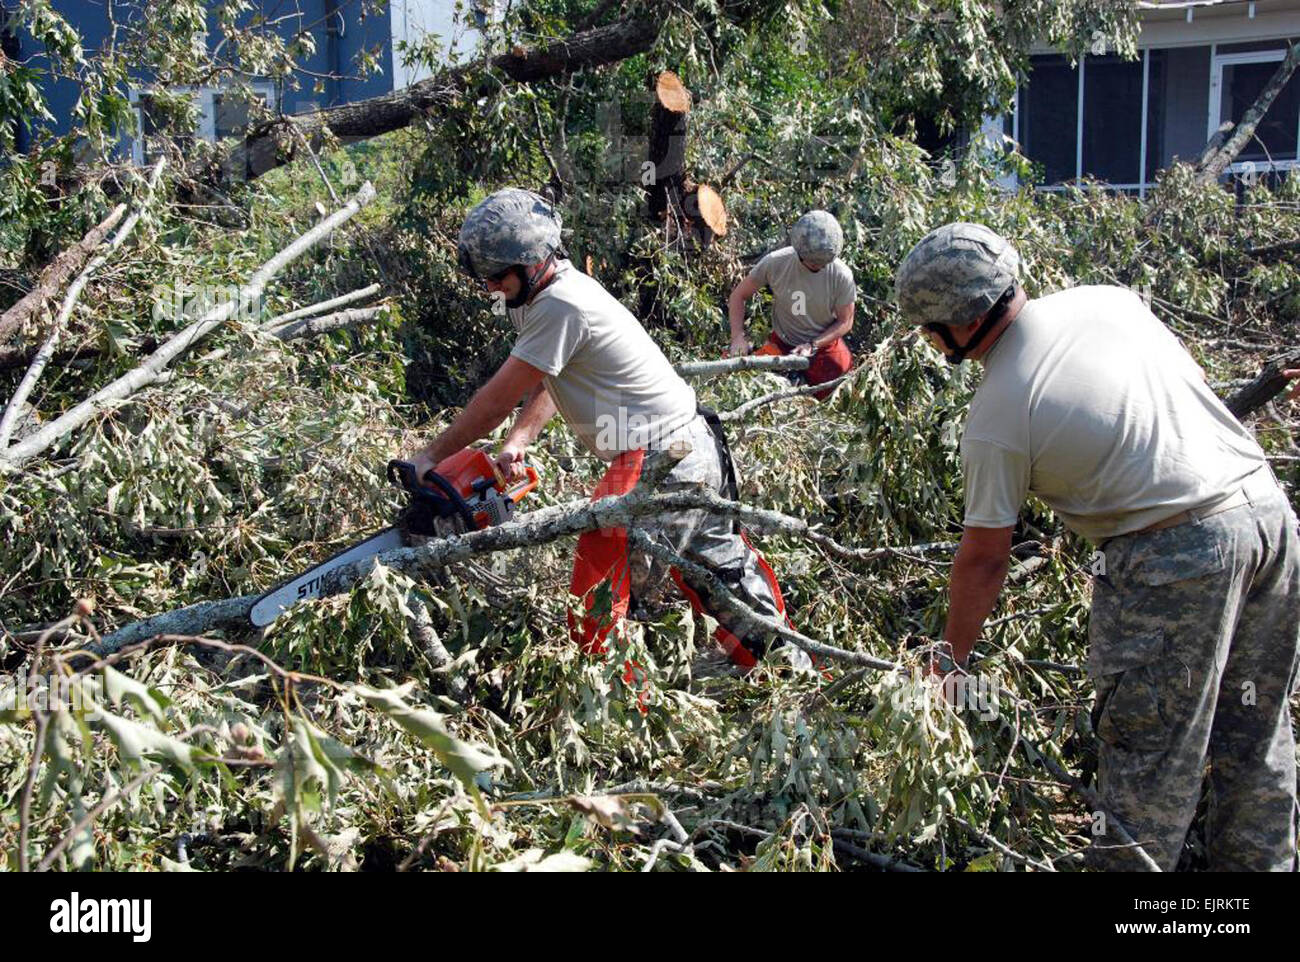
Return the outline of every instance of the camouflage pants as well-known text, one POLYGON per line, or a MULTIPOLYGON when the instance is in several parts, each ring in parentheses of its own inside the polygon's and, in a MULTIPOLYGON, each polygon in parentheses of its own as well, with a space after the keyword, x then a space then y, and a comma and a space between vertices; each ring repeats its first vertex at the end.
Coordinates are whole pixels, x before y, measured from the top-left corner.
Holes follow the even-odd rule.
MULTIPOLYGON (((1300 545, 1296 517, 1270 473, 1264 469, 1244 486, 1249 503, 1166 529, 1114 538, 1104 544, 1105 574, 1096 577, 1090 621, 1089 671, 1097 685, 1093 722, 1100 741, 1099 790, 1108 818, 1117 818, 1164 871, 1175 869, 1196 808, 1208 762, 1211 800, 1208 829, 1208 857, 1214 870, 1292 871, 1296 861, 1296 759, 1289 705, 1300 663, 1300 545)), ((1109 870, 1139 869, 1137 856, 1099 821, 1088 865, 1109 870)))
MULTIPOLYGON (((639 525, 652 541, 685 558, 714 569, 721 581, 749 607, 770 619, 785 620, 784 605, 774 575, 733 521, 698 509, 649 517, 639 525)), ((689 441, 692 451, 674 467, 657 489, 664 492, 700 488, 730 498, 724 467, 726 454, 702 417, 698 417, 672 438, 689 441)), ((631 594, 641 609, 652 612, 664 605, 671 586, 668 566, 646 552, 629 551, 631 594)), ((720 622, 719 640, 736 661, 747 663, 744 653, 733 651, 729 633, 740 639, 751 654, 761 657, 766 647, 764 639, 746 638, 746 632, 734 624, 731 616, 710 604, 707 589, 683 577, 684 586, 692 602, 720 622)))

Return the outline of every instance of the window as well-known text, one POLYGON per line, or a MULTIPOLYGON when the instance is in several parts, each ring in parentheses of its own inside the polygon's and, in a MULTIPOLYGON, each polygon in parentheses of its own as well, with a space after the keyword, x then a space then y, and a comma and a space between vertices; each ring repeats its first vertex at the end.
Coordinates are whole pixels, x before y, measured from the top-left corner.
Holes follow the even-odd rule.
MULTIPOLYGON (((1145 52, 1147 77, 1145 162, 1144 166, 1143 187, 1154 183, 1158 173, 1166 164, 1165 158, 1171 155, 1171 142, 1175 139, 1169 130, 1170 123, 1177 120, 1169 115, 1177 109, 1177 102, 1172 103, 1167 89, 1172 71, 1168 52, 1164 50, 1149 50, 1145 52)), ((1208 62, 1208 49, 1204 59, 1208 62)))
MULTIPOLYGON (((1270 50, 1214 54, 1212 66, 1207 136, 1212 136, 1224 121, 1239 123, 1272 77, 1286 52, 1281 47, 1270 50)), ((1289 167, 1297 158, 1297 146, 1300 139, 1300 78, 1294 75, 1278 95, 1258 125, 1252 139, 1239 154, 1233 166, 1234 171, 1246 163, 1289 167)))
POLYGON ((1088 57, 1084 69, 1084 98, 1082 175, 1118 185, 1138 185, 1140 181, 1140 145, 1142 134, 1143 60, 1127 61, 1117 57, 1088 57))
MULTIPOLYGON (((246 94, 229 88, 171 88, 168 92, 173 95, 189 95, 199 117, 194 135, 169 134, 173 143, 183 148, 197 136, 210 141, 242 136, 251 120, 255 119, 253 107, 246 94)), ((165 131, 174 130, 175 111, 163 107, 163 101, 150 91, 132 90, 130 96, 131 102, 136 105, 139 122, 139 131, 132 148, 133 158, 138 165, 150 162, 158 155, 156 140, 165 131)), ((274 109, 275 99, 274 88, 268 84, 253 84, 250 89, 251 96, 260 98, 268 109, 274 109)))
POLYGON ((1064 57, 1033 57, 1031 74, 1021 93, 1022 100, 1019 115, 1020 138, 1026 155, 1044 168, 1044 183, 1053 185, 1077 177, 1078 89, 1078 70, 1069 66, 1064 57))

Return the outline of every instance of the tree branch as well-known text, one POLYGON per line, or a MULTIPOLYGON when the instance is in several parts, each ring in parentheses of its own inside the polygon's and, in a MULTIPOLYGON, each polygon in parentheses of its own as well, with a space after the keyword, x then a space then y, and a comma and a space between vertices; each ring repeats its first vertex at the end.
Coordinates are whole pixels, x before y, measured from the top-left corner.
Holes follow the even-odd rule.
POLYGON ((1196 177, 1197 182, 1203 185, 1215 182, 1233 161, 1254 135, 1258 124, 1263 118, 1300 63, 1300 43, 1296 43, 1289 50, 1286 56, 1226 142, 1199 162, 1196 177))
POLYGON ((684 377, 709 378, 742 371, 769 371, 776 372, 806 370, 811 362, 809 357, 791 355, 777 356, 749 356, 708 361, 683 362, 674 366, 677 373, 684 377))
POLYGON ((320 302, 276 316, 267 321, 263 326, 267 328, 279 327, 288 322, 301 318, 322 314, 372 296, 381 290, 381 284, 375 283, 364 288, 353 291, 331 299, 320 302))
POLYGON ((320 317, 304 317, 273 328, 268 324, 265 328, 268 333, 283 341, 287 341, 308 336, 315 336, 373 321, 387 314, 387 308, 383 306, 376 307, 344 310, 320 317))
POLYGON ((47 449, 60 439, 85 424, 113 403, 124 399, 157 380, 173 361, 188 351, 201 339, 228 319, 245 302, 260 297, 267 284, 287 266, 349 220, 375 197, 374 187, 367 181, 354 197, 342 208, 320 222, 262 265, 240 289, 238 297, 226 300, 164 343, 141 365, 111 383, 86 400, 21 442, 0 453, 0 473, 11 471, 47 449))
POLYGON ((145 196, 116 233, 106 248, 89 261, 69 287, 47 339, 37 353, 24 377, 20 382, 0 419, 0 452, 8 447, 19 412, 54 354, 60 336, 89 280, 130 235, 152 199, 165 164, 165 158, 159 158, 152 171, 147 184, 145 196))
POLYGON ((0 316, 0 342, 24 324, 90 257, 125 214, 127 209, 126 204, 119 204, 106 218, 93 228, 75 245, 59 255, 45 267, 33 289, 0 316))

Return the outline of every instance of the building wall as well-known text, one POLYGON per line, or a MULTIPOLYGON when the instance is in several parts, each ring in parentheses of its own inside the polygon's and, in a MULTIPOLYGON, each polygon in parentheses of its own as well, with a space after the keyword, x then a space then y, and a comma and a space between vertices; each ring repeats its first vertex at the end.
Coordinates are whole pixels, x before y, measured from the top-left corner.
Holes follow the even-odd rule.
MULTIPOLYGON (((297 89, 285 81, 275 86, 276 107, 291 114, 374 97, 393 89, 392 35, 389 9, 371 10, 363 16, 361 0, 263 0, 249 16, 263 10, 268 17, 284 17, 291 12, 299 15, 282 21, 276 29, 287 39, 306 28, 314 38, 316 49, 294 76, 297 89), (375 51, 381 70, 364 78, 357 76, 356 58, 364 50, 375 51), (340 73, 340 79, 326 79, 316 75, 340 73)), ((108 39, 109 23, 104 0, 53 0, 52 5, 80 32, 86 51, 96 50, 108 39)), ((56 121, 50 128, 54 134, 63 134, 71 127, 73 110, 81 91, 75 83, 64 80, 49 80, 45 86, 45 96, 56 121)), ((34 66, 44 66, 37 44, 28 34, 19 38, 23 58, 35 55, 34 66)), ((119 23, 129 23, 141 17, 139 5, 118 5, 114 11, 119 23)), ((152 78, 143 70, 135 78, 139 89, 146 89, 152 78)), ((216 35, 216 19, 213 15, 209 34, 216 35)), ((433 0, 444 5, 452 0, 433 0)), ((15 0, 6 0, 6 5, 12 6, 15 0)))
MULTIPOLYGON (((392 31, 393 88, 400 89, 429 76, 431 72, 426 64, 405 63, 398 44, 433 44, 437 49, 437 58, 444 62, 464 59, 473 56, 481 39, 471 8, 474 0, 390 0, 392 31)), ((480 5, 489 8, 493 5, 480 0, 480 5)))

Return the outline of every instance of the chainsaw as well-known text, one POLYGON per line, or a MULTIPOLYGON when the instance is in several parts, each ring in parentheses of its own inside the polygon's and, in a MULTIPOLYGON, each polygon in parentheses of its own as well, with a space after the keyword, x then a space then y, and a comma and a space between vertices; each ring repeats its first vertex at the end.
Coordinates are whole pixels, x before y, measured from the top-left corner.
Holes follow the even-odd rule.
POLYGON ((409 536, 446 537, 501 524, 513 516, 515 505, 538 485, 539 475, 532 465, 524 464, 524 478, 510 484, 485 450, 466 448, 438 464, 420 480, 412 463, 395 459, 387 464, 387 479, 403 487, 410 498, 397 523, 339 552, 331 558, 285 582, 258 598, 250 610, 249 619, 253 627, 266 627, 297 601, 320 597, 329 572, 392 549, 410 545, 409 536))

